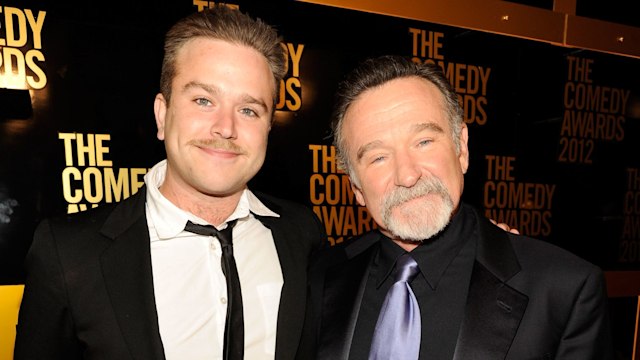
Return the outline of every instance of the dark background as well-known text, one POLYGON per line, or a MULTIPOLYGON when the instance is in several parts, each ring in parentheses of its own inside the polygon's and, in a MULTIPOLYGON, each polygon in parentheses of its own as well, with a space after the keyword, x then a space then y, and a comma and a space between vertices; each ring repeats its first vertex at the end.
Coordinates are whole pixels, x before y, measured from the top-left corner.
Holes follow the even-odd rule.
MULTIPOLYGON (((369 56, 387 54, 411 55, 410 27, 445 33, 444 61, 491 67, 487 110, 488 119, 485 125, 470 124, 471 167, 466 177, 465 200, 482 209, 483 187, 487 180, 485 154, 516 157, 515 181, 556 185, 549 236, 536 236, 567 249, 608 270, 638 270, 640 266, 640 238, 623 243, 621 236, 624 222, 623 203, 627 185, 627 168, 640 168, 640 135, 638 110, 640 93, 639 60, 447 26, 289 1, 237 1, 241 9, 275 26, 287 43, 304 44, 300 73, 302 105, 298 111, 279 111, 270 138, 267 160, 261 173, 251 182, 250 187, 310 205, 309 179, 312 172, 311 144, 330 145, 330 111, 336 84, 357 62, 369 56), (595 141, 592 164, 558 162, 568 55, 594 60, 594 84, 632 91, 624 123, 624 138, 620 141, 595 141), (622 257, 623 246, 627 249, 632 256, 622 257)), ((46 217, 67 212, 67 204, 63 198, 61 174, 65 167, 63 141, 58 139, 58 133, 111 134, 109 158, 115 168, 149 168, 165 157, 162 143, 156 139, 152 105, 158 89, 163 36, 170 24, 197 9, 190 0, 144 2, 117 0, 89 5, 80 1, 9 0, 0 6, 47 12, 42 32, 44 61, 39 64, 48 76, 45 89, 0 89, 0 215, 0 284, 20 284, 23 278, 22 262, 37 223, 46 217)), ((628 1, 615 0, 606 2, 578 1, 575 14, 640 27, 628 1)), ((612 299, 620 358, 627 358, 636 299, 612 299)), ((551 9, 553 1, 514 1, 522 4, 551 9)), ((6 29, 0 26, 0 38, 4 38, 6 29)))

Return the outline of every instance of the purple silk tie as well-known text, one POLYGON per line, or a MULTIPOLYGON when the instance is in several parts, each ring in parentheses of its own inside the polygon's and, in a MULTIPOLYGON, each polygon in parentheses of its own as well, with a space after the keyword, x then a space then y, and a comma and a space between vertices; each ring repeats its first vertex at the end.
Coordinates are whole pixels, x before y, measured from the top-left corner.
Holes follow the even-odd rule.
POLYGON ((419 305, 409 283, 419 272, 418 263, 407 253, 398 258, 394 272, 394 283, 387 293, 379 315, 375 329, 369 356, 369 360, 383 360, 396 359, 407 360, 418 359, 421 336, 421 322, 419 305))

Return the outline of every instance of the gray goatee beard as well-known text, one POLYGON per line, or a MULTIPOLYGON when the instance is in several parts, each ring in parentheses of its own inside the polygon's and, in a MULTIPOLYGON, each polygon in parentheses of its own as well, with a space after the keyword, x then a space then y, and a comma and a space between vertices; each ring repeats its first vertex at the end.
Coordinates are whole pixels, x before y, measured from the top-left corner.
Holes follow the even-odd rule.
POLYGON ((382 199, 382 219, 386 229, 399 239, 410 241, 422 241, 432 237, 444 229, 449 222, 453 209, 452 199, 443 183, 438 178, 433 177, 429 178, 421 178, 412 188, 397 187, 382 199), (405 204, 409 201, 427 195, 436 195, 437 198, 422 199, 410 204, 405 204))

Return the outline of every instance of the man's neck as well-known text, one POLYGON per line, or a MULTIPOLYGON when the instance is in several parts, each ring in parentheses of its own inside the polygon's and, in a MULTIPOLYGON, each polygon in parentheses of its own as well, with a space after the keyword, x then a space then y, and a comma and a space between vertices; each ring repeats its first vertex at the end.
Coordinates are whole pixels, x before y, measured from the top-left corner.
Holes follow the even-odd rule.
POLYGON ((225 222, 230 215, 235 211, 244 190, 228 195, 218 196, 201 193, 194 189, 184 189, 166 184, 162 184, 159 189, 162 195, 179 208, 189 212, 205 220, 212 225, 217 226, 225 222))
POLYGON ((414 249, 419 246, 421 242, 419 241, 412 241, 396 239, 391 240, 403 249, 408 252, 410 252, 414 249))

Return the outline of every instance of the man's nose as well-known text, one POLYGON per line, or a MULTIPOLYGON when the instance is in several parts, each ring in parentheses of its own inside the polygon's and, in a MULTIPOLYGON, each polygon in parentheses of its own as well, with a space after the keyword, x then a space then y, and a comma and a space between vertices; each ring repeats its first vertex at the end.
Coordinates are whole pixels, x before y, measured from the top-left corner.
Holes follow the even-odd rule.
POLYGON ((409 154, 405 152, 396 153, 395 160, 395 179, 396 185, 404 187, 410 187, 414 186, 421 176, 421 172, 416 160, 409 154))
POLYGON ((236 138, 235 115, 232 110, 220 109, 221 110, 212 115, 213 116, 211 128, 211 133, 212 135, 227 139, 236 138))

